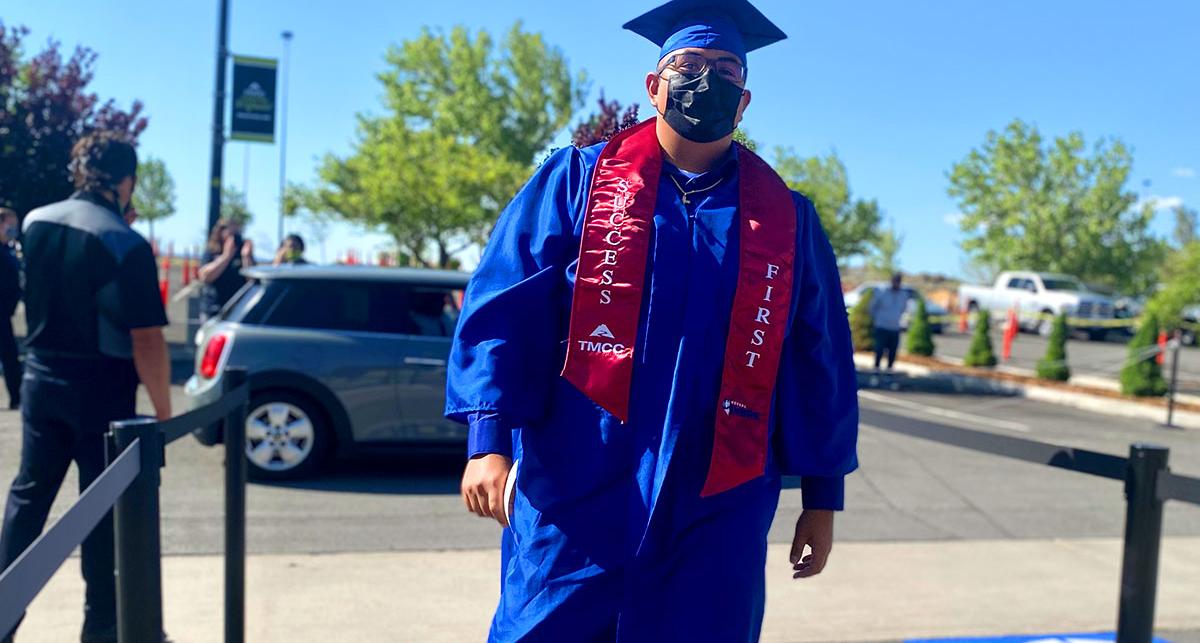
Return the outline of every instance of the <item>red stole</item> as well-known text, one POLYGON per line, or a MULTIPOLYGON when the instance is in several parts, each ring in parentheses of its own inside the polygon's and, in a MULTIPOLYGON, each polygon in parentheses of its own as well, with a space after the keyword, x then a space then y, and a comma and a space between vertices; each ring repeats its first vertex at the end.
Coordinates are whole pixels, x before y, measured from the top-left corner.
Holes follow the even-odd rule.
MULTIPOLYGON (((617 135, 604 147, 595 169, 585 218, 571 314, 568 351, 562 375, 594 402, 624 422, 628 420, 634 357, 656 195, 663 162, 653 118, 617 135)), ((701 496, 708 496, 733 488, 763 474, 768 448, 768 425, 782 347, 790 311, 797 219, 792 195, 778 175, 761 159, 739 144, 739 273, 727 337, 711 464, 701 496)))

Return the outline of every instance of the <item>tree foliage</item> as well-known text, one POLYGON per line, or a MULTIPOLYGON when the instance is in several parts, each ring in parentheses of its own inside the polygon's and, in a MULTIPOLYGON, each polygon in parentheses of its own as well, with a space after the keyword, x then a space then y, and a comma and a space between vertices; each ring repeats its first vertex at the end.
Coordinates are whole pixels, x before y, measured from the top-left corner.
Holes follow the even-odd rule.
POLYGON ((956 200, 963 215, 959 224, 964 236, 962 246, 971 261, 993 273, 1010 268, 1062 272, 1079 276, 1084 280, 1131 292, 1144 292, 1155 283, 1155 270, 1163 255, 1163 243, 1150 233, 1153 205, 1136 206, 1137 195, 1126 188, 1132 165, 1132 154, 1120 140, 1100 141, 1089 148, 1079 131, 1046 142, 1036 127, 1016 119, 1002 132, 990 131, 984 144, 953 165, 949 173, 949 195, 956 200))
POLYGON ((893 224, 879 231, 870 247, 866 260, 866 266, 869 272, 875 276, 885 279, 889 278, 900 271, 899 253, 904 241, 904 235, 898 232, 893 224))
POLYGON ((1048 339, 1047 349, 1043 359, 1036 364, 1036 371, 1039 378, 1064 382, 1070 379, 1070 369, 1067 363, 1066 346, 1069 332, 1066 313, 1062 313, 1055 317, 1051 333, 1048 339))
POLYGON ((1143 316, 1142 321, 1129 345, 1129 357, 1127 363, 1121 371, 1119 377, 1122 394, 1144 397, 1157 397, 1165 394, 1168 387, 1162 373, 1162 369, 1155 358, 1155 354, 1151 349, 1156 345, 1160 328, 1158 319, 1152 312, 1143 316))
POLYGON ((976 316, 975 329, 967 353, 964 358, 964 365, 974 367, 993 367, 998 364, 990 334, 990 313, 985 310, 978 310, 976 316))
POLYGON ((1178 248, 1187 246, 1198 239, 1198 212, 1181 204, 1173 208, 1174 225, 1172 238, 1178 248))
POLYGON ((928 317, 927 307, 923 298, 918 298, 917 301, 915 314, 910 322, 906 338, 906 347, 909 354, 929 357, 934 355, 935 349, 931 326, 928 317))
POLYGON ((851 310, 849 320, 852 336, 852 345, 856 351, 870 351, 874 349, 873 322, 870 310, 875 291, 871 288, 864 288, 858 302, 851 310))
POLYGON ((246 195, 245 193, 231 186, 226 186, 222 189, 221 208, 220 217, 242 224, 244 226, 250 222, 253 218, 253 214, 249 208, 246 195))
POLYGON ((1162 272, 1162 287, 1150 299, 1147 305, 1147 311, 1169 327, 1176 326, 1182 318, 1182 311, 1187 307, 1200 303, 1200 240, 1195 240, 1170 254, 1162 272))
POLYGON ((631 104, 623 108, 617 100, 607 101, 602 91, 598 100, 598 111, 593 113, 577 124, 572 135, 572 143, 575 147, 582 148, 609 140, 618 133, 637 124, 639 108, 637 104, 631 104))
POLYGON ((175 184, 163 161, 154 157, 149 157, 139 162, 137 172, 137 183, 132 202, 138 214, 138 219, 148 221, 151 236, 155 237, 153 232, 155 222, 166 218, 175 213, 175 184))
POLYGON ((839 262, 845 262, 853 257, 866 255, 878 239, 881 214, 877 201, 853 198, 850 188, 845 165, 834 152, 822 157, 801 157, 793 149, 780 147, 775 150, 774 168, 790 188, 803 194, 813 202, 839 262))
POLYGON ((318 183, 305 200, 313 212, 333 213, 346 220, 391 234, 401 249, 424 265, 450 266, 454 254, 473 244, 483 244, 498 214, 531 173, 533 161, 567 124, 572 114, 581 104, 586 82, 583 74, 573 75, 561 50, 547 45, 539 34, 524 32, 518 22, 498 45, 486 31, 471 33, 459 26, 447 34, 425 29, 419 37, 390 48, 386 57, 388 68, 378 76, 384 88, 384 115, 360 114, 354 151, 344 157, 328 154, 318 168, 318 183))
POLYGON ((141 117, 142 103, 135 101, 127 111, 118 108, 113 100, 104 100, 87 89, 93 78, 97 55, 86 47, 77 47, 69 57, 64 57, 60 43, 51 40, 40 53, 23 60, 23 41, 28 32, 25 28, 7 26, 0 20, 0 206, 13 208, 22 217, 33 208, 66 198, 73 190, 68 169, 71 148, 80 137, 98 129, 121 131, 133 142, 146 126, 146 119, 141 117))

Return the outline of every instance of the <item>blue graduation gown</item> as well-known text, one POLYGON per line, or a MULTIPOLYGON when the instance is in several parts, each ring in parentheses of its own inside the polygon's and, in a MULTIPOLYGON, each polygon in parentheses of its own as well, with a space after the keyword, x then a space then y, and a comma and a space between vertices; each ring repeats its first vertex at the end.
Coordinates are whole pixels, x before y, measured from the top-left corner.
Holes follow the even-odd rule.
POLYGON ((692 178, 665 163, 658 190, 634 368, 629 423, 622 424, 561 378, 587 192, 603 144, 584 149, 566 148, 552 154, 502 214, 466 294, 450 358, 446 417, 471 422, 472 451, 510 452, 518 464, 511 525, 502 539, 502 596, 490 630, 492 641, 574 641, 757 640, 763 614, 766 537, 778 501, 781 474, 800 475, 807 508, 841 509, 843 476, 856 468, 857 398, 849 330, 835 259, 811 202, 793 192, 799 219, 791 320, 784 345, 771 422, 771 448, 765 476, 707 499, 699 496, 710 462, 725 343, 738 272, 737 177, 736 150, 712 171, 692 178), (691 195, 685 205, 673 179, 688 190, 717 187, 691 195))

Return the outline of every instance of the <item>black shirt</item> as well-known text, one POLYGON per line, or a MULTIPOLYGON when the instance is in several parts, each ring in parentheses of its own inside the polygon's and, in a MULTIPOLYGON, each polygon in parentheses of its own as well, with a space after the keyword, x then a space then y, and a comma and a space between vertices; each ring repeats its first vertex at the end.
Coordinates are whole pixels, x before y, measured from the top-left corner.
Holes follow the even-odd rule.
POLYGON ((114 358, 132 361, 131 329, 166 326, 167 320, 161 298, 153 252, 147 241, 125 223, 115 204, 96 194, 78 192, 69 199, 34 210, 25 218, 23 239, 26 273, 25 301, 28 330, 26 344, 33 353, 66 358, 114 358))
MULTIPOLYGON (((246 278, 241 275, 243 264, 241 248, 238 248, 224 271, 210 284, 204 290, 204 308, 207 314, 211 316, 217 314, 220 310, 246 282, 246 278)), ((212 262, 220 257, 220 253, 206 252, 203 260, 205 264, 212 262)))
POLYGON ((13 250, 8 244, 0 246, 0 313, 5 317, 11 317, 14 313, 21 296, 20 264, 13 250))

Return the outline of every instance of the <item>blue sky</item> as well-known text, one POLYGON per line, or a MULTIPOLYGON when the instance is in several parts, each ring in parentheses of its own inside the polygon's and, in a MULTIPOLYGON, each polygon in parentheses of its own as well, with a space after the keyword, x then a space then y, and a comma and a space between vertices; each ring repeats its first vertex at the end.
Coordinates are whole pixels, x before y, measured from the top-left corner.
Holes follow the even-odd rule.
MULTIPOLYGON (((837 151, 847 165, 854 194, 877 199, 905 238, 900 261, 906 270, 964 273, 945 175, 950 165, 1016 116, 1037 124, 1047 136, 1078 129, 1091 141, 1103 136, 1119 137, 1135 150, 1134 190, 1161 203, 1200 205, 1200 50, 1195 41, 1200 2, 1079 0, 803 2, 795 0, 757 0, 756 4, 792 37, 749 56, 754 101, 743 126, 765 146, 786 145, 805 155, 837 151)), ((380 87, 375 78, 388 45, 417 35, 422 27, 448 28, 459 24, 501 33, 518 19, 564 51, 572 67, 586 69, 593 84, 590 105, 601 88, 611 98, 644 104, 641 82, 658 49, 619 26, 653 5, 651 1, 609 0, 596 9, 556 0, 423 2, 367 0, 309 1, 232 0, 230 47, 237 54, 279 57, 282 29, 293 31, 288 153, 288 180, 310 182, 320 155, 346 152, 353 140, 355 112, 379 110, 380 87)), ((157 227, 158 235, 181 246, 200 242, 206 214, 217 1, 199 0, 41 0, 5 3, 0 19, 31 28, 30 49, 54 37, 69 47, 83 43, 100 53, 93 89, 126 105, 135 98, 145 102, 151 125, 141 139, 141 152, 163 158, 178 184, 178 214, 157 227)), ((225 183, 247 190, 256 218, 248 234, 261 246, 274 246, 278 183, 278 147, 234 142, 226 146, 225 183)), ((324 250, 328 261, 350 246, 365 252, 386 246, 387 238, 340 224, 324 250)), ((1164 235, 1171 227, 1165 210, 1155 226, 1164 235)))

